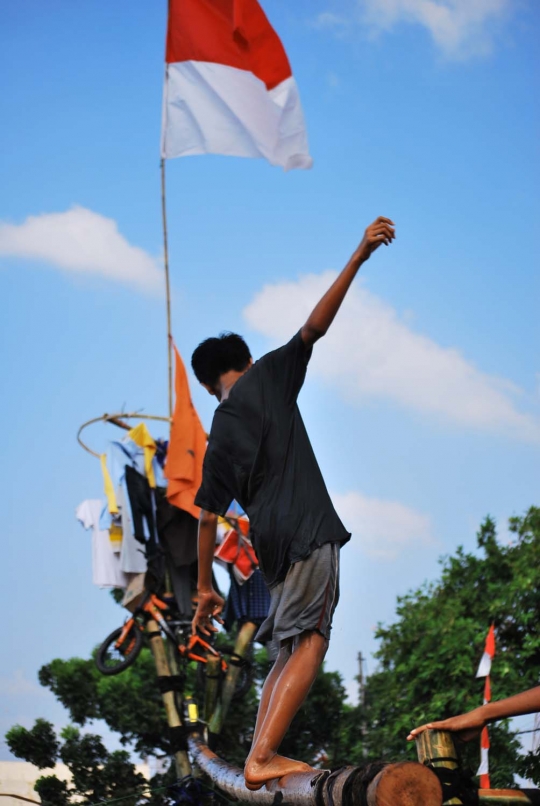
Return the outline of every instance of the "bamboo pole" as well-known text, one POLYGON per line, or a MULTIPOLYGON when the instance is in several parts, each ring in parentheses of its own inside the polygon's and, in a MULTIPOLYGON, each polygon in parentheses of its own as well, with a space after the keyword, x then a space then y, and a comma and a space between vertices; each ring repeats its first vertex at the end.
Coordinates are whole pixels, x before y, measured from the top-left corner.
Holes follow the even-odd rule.
MULTIPOLYGON (((447 732, 428 729, 422 732, 416 739, 416 745, 419 762, 423 764, 430 763, 434 768, 441 767, 456 771, 459 767, 459 761, 456 749, 451 734, 447 732)), ((444 802, 444 806, 464 804, 462 798, 453 798, 444 802)))
POLYGON ((164 250, 164 267, 165 273, 166 295, 167 331, 168 367, 168 397, 169 417, 172 418, 173 412, 173 383, 172 360, 172 331, 171 308, 170 281, 169 262, 168 239, 167 214, 166 205, 166 183, 165 160, 163 157, 160 164, 161 172, 161 194, 164 250))
MULTIPOLYGON (((424 764, 428 762, 435 767, 445 767, 449 769, 457 769, 460 765, 459 759, 451 733, 427 729, 416 738, 416 743, 419 761, 424 764)), ((479 790, 478 794, 480 806, 529 806, 540 806, 540 790, 489 790, 479 790)), ((444 804, 462 804, 463 800, 459 797, 444 802, 444 804)))
MULTIPOLYGON (((204 713, 204 719, 206 723, 210 723, 218 702, 219 684, 221 676, 221 658, 210 655, 209 654, 205 666, 205 673, 206 677, 205 686, 204 713)), ((209 725, 209 730, 212 730, 209 725)))
MULTIPOLYGON (((146 629, 149 635, 149 643, 153 654, 156 667, 157 676, 161 678, 166 677, 170 677, 170 670, 163 641, 160 632, 158 624, 152 619, 148 621, 146 629)), ((182 722, 177 710, 174 691, 162 692, 162 699, 166 713, 168 726, 173 729, 182 727, 182 722)), ((176 769, 178 777, 181 778, 191 774, 191 767, 186 750, 177 750, 174 754, 176 769)))
MULTIPOLYGON (((241 666, 230 663, 227 672, 222 688, 221 696, 218 701, 211 717, 208 721, 208 727, 211 734, 220 734, 232 700, 241 670, 241 666)), ((241 658, 245 658, 254 636, 257 630, 257 626, 252 622, 246 622, 239 631, 235 644, 234 651, 235 655, 241 658)))
MULTIPOLYGON (((244 803, 271 806, 280 803, 290 806, 359 806, 366 802, 364 790, 358 785, 358 768, 347 767, 331 774, 327 771, 315 771, 291 775, 270 782, 260 790, 253 792, 245 787, 243 771, 228 764, 209 749, 198 733, 192 733, 188 740, 189 749, 194 761, 222 792, 234 799, 244 803)), ((374 780, 368 789, 367 806, 442 806, 442 794, 438 779, 427 767, 415 762, 404 762, 396 765, 388 765, 374 780)))

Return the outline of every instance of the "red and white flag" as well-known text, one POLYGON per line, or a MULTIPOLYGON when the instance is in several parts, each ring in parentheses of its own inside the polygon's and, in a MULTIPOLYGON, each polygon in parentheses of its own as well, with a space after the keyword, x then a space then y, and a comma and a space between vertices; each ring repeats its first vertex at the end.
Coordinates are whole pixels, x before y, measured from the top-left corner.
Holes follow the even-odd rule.
POLYGON ((305 124, 297 87, 284 47, 257 0, 170 0, 166 53, 166 74, 164 92, 161 152, 163 158, 212 153, 255 158, 262 157, 286 170, 311 167, 305 124))
MULTIPOLYGON (((485 677, 484 700, 484 704, 491 702, 491 693, 490 676, 492 661, 495 654, 496 643, 494 625, 491 625, 486 641, 485 648, 476 676, 478 678, 485 677)), ((488 728, 487 726, 483 728, 481 735, 481 761, 477 773, 480 777, 480 789, 490 789, 489 764, 489 754, 490 744, 488 728)))
POLYGON ((495 654, 495 636, 494 625, 491 626, 486 639, 485 649, 477 671, 476 678, 488 677, 490 675, 492 660, 495 654))

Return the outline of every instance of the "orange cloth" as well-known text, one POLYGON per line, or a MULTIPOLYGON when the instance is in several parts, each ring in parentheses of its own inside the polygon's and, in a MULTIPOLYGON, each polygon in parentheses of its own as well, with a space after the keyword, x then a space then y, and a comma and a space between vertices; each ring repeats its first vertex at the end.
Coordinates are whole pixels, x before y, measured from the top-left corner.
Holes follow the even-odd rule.
POLYGON ((235 529, 231 529, 225 536, 222 543, 216 548, 214 556, 219 559, 228 564, 233 564, 244 581, 248 580, 256 569, 259 567, 257 558, 251 543, 247 537, 243 536, 235 529))
POLYGON ((165 470, 165 475, 168 480, 167 497, 170 503, 198 518, 200 514, 200 508, 195 506, 194 500, 202 481, 202 467, 207 441, 205 432, 192 402, 185 367, 175 346, 175 388, 176 398, 167 459, 165 470))

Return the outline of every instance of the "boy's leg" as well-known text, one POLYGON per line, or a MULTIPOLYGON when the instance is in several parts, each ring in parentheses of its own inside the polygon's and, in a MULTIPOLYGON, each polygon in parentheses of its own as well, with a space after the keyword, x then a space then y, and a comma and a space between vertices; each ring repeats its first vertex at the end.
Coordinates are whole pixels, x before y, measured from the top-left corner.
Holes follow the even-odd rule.
POLYGON ((257 714, 257 720, 253 734, 253 740, 251 743, 252 748, 256 741, 267 713, 274 689, 279 677, 291 655, 292 645, 292 641, 284 641, 280 648, 278 655, 264 683, 261 693, 261 697, 257 714))
POLYGON ((272 680, 272 689, 265 708, 266 714, 261 720, 262 712, 258 716, 255 738, 244 771, 247 788, 258 789, 268 781, 295 772, 308 771, 312 769, 308 764, 278 755, 277 751, 293 719, 306 697, 317 675, 328 645, 327 639, 318 632, 310 631, 301 634, 291 655, 285 662, 278 677, 272 680))
POLYGON ((270 630, 283 649, 265 687, 252 747, 245 766, 246 786, 259 789, 266 781, 295 772, 313 769, 309 765, 277 755, 278 748, 291 722, 311 688, 327 649, 333 614, 339 595, 339 546, 335 544, 324 544, 305 559, 292 565, 284 582, 273 590, 269 617, 261 629, 263 636, 270 630), (293 653, 288 658, 286 646, 293 642, 293 653))

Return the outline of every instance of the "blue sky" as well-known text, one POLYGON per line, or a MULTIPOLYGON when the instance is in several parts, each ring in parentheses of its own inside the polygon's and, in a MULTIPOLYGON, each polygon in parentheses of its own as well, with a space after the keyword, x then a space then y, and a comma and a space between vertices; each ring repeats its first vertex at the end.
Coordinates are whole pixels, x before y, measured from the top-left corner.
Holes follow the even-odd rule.
MULTIPOLYGON (((295 0, 267 0, 264 7, 285 43, 302 96, 315 168, 287 174, 260 161, 213 157, 181 159, 168 163, 168 200, 175 339, 186 359, 200 339, 228 328, 243 333, 256 356, 293 334, 376 215, 389 215, 397 224, 398 240, 367 263, 326 343, 318 345, 300 404, 329 488, 354 538, 343 556, 342 596, 327 665, 343 672, 353 693, 357 651, 374 651, 373 626, 393 617, 396 596, 438 575, 437 559, 462 544, 472 549, 480 520, 489 513, 497 518, 504 536, 506 519, 538 502, 540 429, 537 220, 539 215, 538 88, 540 10, 532 0, 295 0)), ((35 682, 38 668, 53 657, 85 656, 123 617, 108 595, 91 585, 90 538, 74 520, 76 504, 102 494, 98 463, 78 447, 74 436, 82 421, 122 407, 166 414, 166 348, 163 294, 151 288, 161 275, 159 144, 166 2, 8 2, 3 3, 0 50, 5 89, 0 98, 0 261, 4 447, 0 486, 5 496, 3 592, 13 615, 4 625, 0 680, 0 734, 15 722, 29 725, 40 715, 64 725, 65 713, 35 682), (103 244, 90 270, 80 271, 75 256, 103 244), (38 236, 29 216, 42 216, 38 236)), ((207 428, 211 424, 212 399, 193 384, 194 399, 207 428)), ((100 449, 112 428, 99 426, 89 435, 100 449)))

